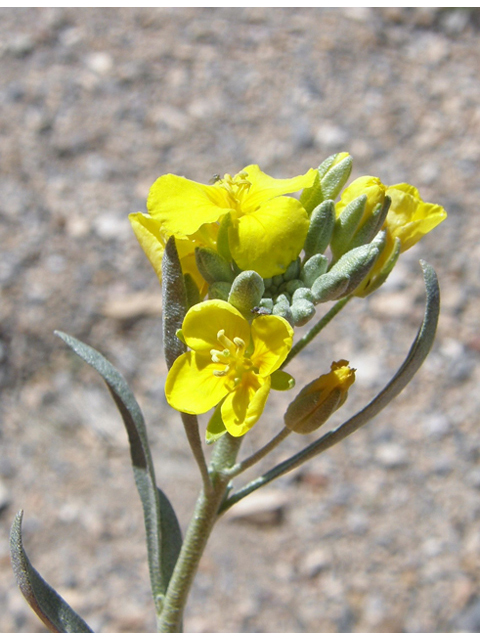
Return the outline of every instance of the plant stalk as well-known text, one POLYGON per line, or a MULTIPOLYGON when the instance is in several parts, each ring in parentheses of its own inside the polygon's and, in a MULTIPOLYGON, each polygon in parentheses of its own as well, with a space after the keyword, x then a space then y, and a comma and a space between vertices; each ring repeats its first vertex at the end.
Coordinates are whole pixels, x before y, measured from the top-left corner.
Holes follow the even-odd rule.
POLYGON ((207 494, 203 488, 198 498, 195 509, 186 534, 179 557, 170 581, 163 603, 162 611, 157 620, 157 628, 159 632, 179 633, 182 629, 182 619, 189 592, 201 558, 218 515, 219 508, 224 498, 230 478, 226 471, 234 465, 241 444, 242 438, 234 438, 227 433, 218 442, 212 456, 210 476, 212 481, 212 489, 207 494))

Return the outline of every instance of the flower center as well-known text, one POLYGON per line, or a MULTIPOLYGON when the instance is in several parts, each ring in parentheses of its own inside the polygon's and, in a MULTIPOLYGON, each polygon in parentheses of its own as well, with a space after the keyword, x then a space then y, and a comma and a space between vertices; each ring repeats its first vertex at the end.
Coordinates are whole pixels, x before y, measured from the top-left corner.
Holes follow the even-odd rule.
POLYGON ((223 329, 217 333, 217 340, 223 348, 222 350, 212 349, 210 351, 212 362, 220 365, 224 368, 215 369, 213 372, 215 376, 220 377, 230 376, 234 378, 235 383, 239 382, 245 372, 253 370, 254 366, 250 358, 245 357, 246 344, 244 340, 238 337, 234 337, 231 341, 226 335, 223 329))
POLYGON ((226 190, 233 209, 234 209, 241 214, 241 205, 245 195, 247 194, 251 186, 251 182, 247 181, 247 172, 241 172, 233 177, 229 174, 225 174, 223 179, 217 181, 217 184, 226 190))

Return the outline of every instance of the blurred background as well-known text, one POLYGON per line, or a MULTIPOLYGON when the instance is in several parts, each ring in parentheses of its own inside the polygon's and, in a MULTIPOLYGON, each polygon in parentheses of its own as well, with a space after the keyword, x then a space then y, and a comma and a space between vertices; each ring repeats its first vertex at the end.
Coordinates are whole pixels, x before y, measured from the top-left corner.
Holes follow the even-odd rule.
MULTIPOLYGON (((423 315, 424 295, 419 258, 426 258, 440 274, 442 313, 435 347, 415 380, 379 417, 345 442, 259 492, 244 508, 222 519, 209 543, 187 609, 186 632, 429 632, 480 631, 480 412, 479 247, 480 148, 479 15, 477 9, 0 9, 0 387, 0 632, 39 632, 44 629, 18 592, 10 566, 7 535, 15 512, 25 508, 24 542, 33 565, 98 632, 155 631, 149 588, 141 509, 133 480, 124 428, 102 381, 52 334, 60 328, 102 351, 125 374, 146 414, 160 486, 167 492, 185 529, 200 482, 178 418, 164 400, 159 285, 129 226, 127 213, 144 210, 148 189, 157 177, 170 171, 205 183, 216 173, 235 173, 251 162, 277 178, 299 175, 337 151, 350 151, 354 159, 353 178, 366 174, 379 176, 385 184, 414 183, 425 200, 443 205, 449 219, 402 257, 385 286, 366 300, 354 300, 289 369, 299 386, 328 371, 332 360, 346 357, 357 370, 357 382, 332 427, 368 402, 402 363, 423 315)), ((272 394, 269 411, 249 435, 243 452, 250 453, 276 433, 290 394, 272 394)), ((268 460, 274 464, 315 438, 293 435, 268 460)))

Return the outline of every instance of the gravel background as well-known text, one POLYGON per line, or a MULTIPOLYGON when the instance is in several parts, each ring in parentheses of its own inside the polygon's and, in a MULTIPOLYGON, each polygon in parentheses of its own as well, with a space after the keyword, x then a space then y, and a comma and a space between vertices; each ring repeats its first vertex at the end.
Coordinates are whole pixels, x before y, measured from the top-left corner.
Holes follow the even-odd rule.
MULTIPOLYGON (((376 174, 387 184, 405 181, 416 184, 425 200, 443 204, 449 219, 403 257, 386 286, 367 300, 355 300, 290 370, 300 384, 327 370, 332 359, 347 358, 358 370, 357 383, 332 426, 370 400, 405 357, 422 315, 424 295, 418 259, 423 256, 437 269, 442 287, 442 315, 435 347, 417 378, 381 416, 343 444, 257 494, 264 501, 221 521, 211 539, 193 590, 187 614, 186 631, 399 632, 480 631, 480 432, 478 428, 480 361, 479 302, 480 262, 478 210, 480 148, 479 15, 476 10, 404 9, 184 9, 172 10, 0 9, 0 283, 1 287, 0 574, 0 632, 40 632, 44 629, 19 595, 9 564, 8 533, 14 513, 25 508, 24 539, 31 561, 97 632, 154 631, 154 616, 149 594, 141 513, 131 473, 125 433, 105 387, 86 366, 69 354, 52 332, 60 328, 100 349, 128 378, 148 419, 159 483, 173 500, 185 528, 197 491, 198 477, 175 413, 167 408, 162 389, 166 373, 161 354, 159 286, 130 229, 126 214, 144 209, 149 186, 161 174, 172 171, 206 183, 214 173, 235 172, 253 161, 278 178, 300 174, 335 151, 349 150, 354 158, 354 176, 376 174)), ((246 453, 274 434, 287 399, 279 393, 245 445, 246 453)), ((308 439, 293 435, 272 457, 273 463, 304 445, 308 439)))

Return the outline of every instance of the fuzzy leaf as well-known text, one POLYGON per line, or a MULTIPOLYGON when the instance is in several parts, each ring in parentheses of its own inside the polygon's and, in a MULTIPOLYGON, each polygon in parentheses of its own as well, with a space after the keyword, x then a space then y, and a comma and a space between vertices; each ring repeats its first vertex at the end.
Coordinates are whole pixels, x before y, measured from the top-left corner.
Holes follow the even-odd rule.
POLYGON ((92 366, 104 379, 122 417, 128 434, 134 477, 143 507, 146 531, 149 569, 152 591, 157 608, 161 609, 161 600, 166 591, 181 544, 180 529, 177 522, 173 527, 172 523, 176 518, 172 508, 166 497, 157 490, 154 469, 150 451, 144 419, 138 403, 123 377, 104 356, 89 346, 62 332, 57 331, 56 334, 78 355, 88 364, 92 366))
POLYGON ((11 530, 10 541, 12 564, 16 579, 22 594, 32 609, 51 632, 68 633, 92 633, 91 629, 84 621, 65 601, 53 588, 49 586, 31 564, 23 546, 21 529, 23 516, 23 511, 20 511, 15 517, 11 530))

